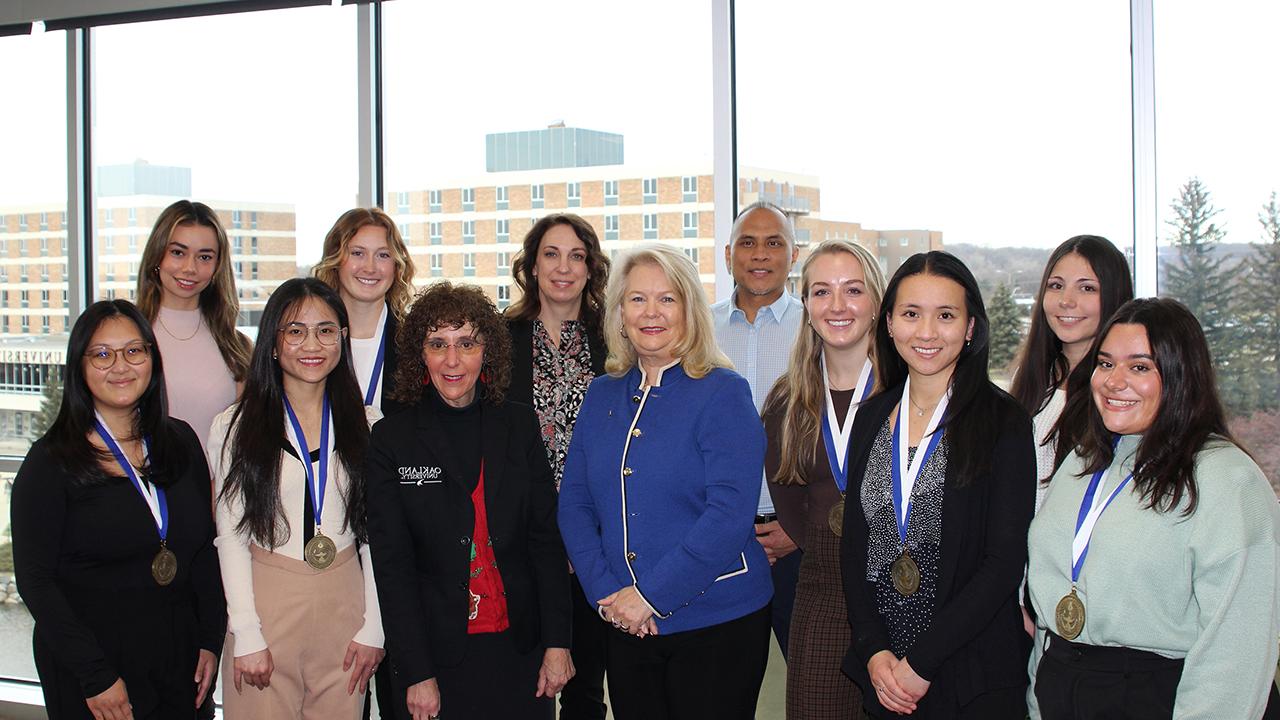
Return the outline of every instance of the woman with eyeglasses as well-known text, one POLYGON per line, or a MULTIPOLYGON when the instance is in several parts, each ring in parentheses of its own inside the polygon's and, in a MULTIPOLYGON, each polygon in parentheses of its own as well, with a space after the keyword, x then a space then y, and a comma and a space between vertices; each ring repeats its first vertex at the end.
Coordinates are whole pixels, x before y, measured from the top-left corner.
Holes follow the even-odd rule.
POLYGON ((506 399, 511 369, 511 341, 502 318, 480 288, 440 282, 421 292, 404 321, 398 340, 400 360, 395 386, 395 399, 415 405, 412 410, 385 419, 374 426, 367 466, 370 541, 397 691, 413 720, 455 718, 552 719, 554 696, 575 673, 569 654, 571 602, 567 559, 556 524, 556 491, 534 410, 506 399))
POLYGON ((364 405, 351 365, 347 314, 339 295, 317 278, 287 280, 272 295, 265 308, 242 400, 215 418, 208 447, 216 485, 218 542, 230 625, 222 678, 225 717, 230 720, 286 717, 321 720, 360 718, 367 683, 382 659, 383 634, 365 532, 363 469, 371 423, 379 412, 364 405))
POLYGON ((97 720, 194 718, 214 676, 225 624, 225 610, 215 550, 208 469, 197 436, 189 425, 168 415, 163 367, 149 323, 133 304, 120 300, 94 302, 79 318, 70 333, 61 408, 50 430, 33 444, 15 479, 12 492, 13 555, 19 589, 36 623, 32 648, 49 718, 92 718, 97 720))

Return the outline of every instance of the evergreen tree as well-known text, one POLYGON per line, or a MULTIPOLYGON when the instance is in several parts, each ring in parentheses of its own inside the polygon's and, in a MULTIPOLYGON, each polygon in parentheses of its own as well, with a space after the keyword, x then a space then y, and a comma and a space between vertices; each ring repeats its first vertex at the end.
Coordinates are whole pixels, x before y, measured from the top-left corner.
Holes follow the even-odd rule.
POLYGON ((1177 256, 1166 263, 1163 293, 1184 303, 1202 324, 1214 361, 1220 393, 1229 412, 1233 415, 1249 411, 1253 399, 1247 386, 1249 378, 1241 373, 1239 348, 1240 328, 1233 324, 1232 300, 1235 284, 1230 276, 1233 269, 1224 266, 1224 259, 1217 254, 1218 246, 1225 236, 1225 230, 1213 221, 1220 211, 1212 205, 1209 191, 1198 178, 1192 178, 1179 190, 1179 196, 1172 204, 1174 218, 1166 222, 1173 229, 1168 239, 1177 256))
POLYGON ((989 365, 994 370, 1004 370, 1012 360, 1022 337, 1022 323, 1021 314, 1014 300, 1012 290, 1007 284, 1001 282, 997 287, 987 308, 990 330, 989 365))
POLYGON ((1280 408, 1280 206, 1274 191, 1259 214, 1259 221, 1262 226, 1262 242, 1253 245, 1251 255, 1246 263, 1248 272, 1243 278, 1240 309, 1243 338, 1242 348, 1246 361, 1242 370, 1250 375, 1257 384, 1255 409, 1275 411, 1280 408))
POLYGON ((63 388, 60 371, 55 371, 47 374, 42 392, 42 403, 33 420, 32 430, 35 437, 43 436, 52 425, 59 412, 62 400, 63 388))

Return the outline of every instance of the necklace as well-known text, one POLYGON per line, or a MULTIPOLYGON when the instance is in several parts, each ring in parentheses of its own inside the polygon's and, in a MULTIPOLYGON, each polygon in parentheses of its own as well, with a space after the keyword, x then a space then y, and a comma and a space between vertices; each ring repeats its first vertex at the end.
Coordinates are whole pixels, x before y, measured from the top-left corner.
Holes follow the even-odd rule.
MULTIPOLYGON (((915 409, 915 413, 917 417, 923 417, 925 413, 926 409, 915 402, 914 398, 913 398, 908 395, 909 402, 915 409)), ((935 407, 937 403, 936 402, 929 406, 931 408, 935 407)))
POLYGON ((202 315, 197 314, 198 320, 194 330, 187 337, 179 337, 169 330, 165 324, 160 313, 157 313, 156 318, 164 332, 174 339, 181 342, 190 340, 198 333, 203 323, 203 319, 202 315))

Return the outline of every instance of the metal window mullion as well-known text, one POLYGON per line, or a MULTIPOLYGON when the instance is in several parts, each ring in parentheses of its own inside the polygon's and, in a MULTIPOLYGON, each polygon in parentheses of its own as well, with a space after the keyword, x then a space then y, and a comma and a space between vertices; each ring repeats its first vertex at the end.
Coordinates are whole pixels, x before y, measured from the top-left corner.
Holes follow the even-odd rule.
POLYGON ((1135 292, 1138 297, 1156 296, 1158 292, 1158 215, 1156 138, 1154 37, 1152 0, 1131 0, 1131 72, 1133 212, 1133 263, 1135 292))
POLYGON ((66 30, 66 65, 67 105, 66 109, 67 175, 67 240, 68 328, 97 294, 96 264, 93 251, 94 211, 91 146, 92 102, 91 29, 66 30))
POLYGON ((382 90, 381 46, 381 3, 360 4, 357 8, 357 30, 358 152, 358 202, 361 207, 383 206, 385 191, 383 183, 382 90))
POLYGON ((712 0, 712 30, 713 174, 715 259, 716 275, 715 284, 716 300, 727 298, 733 289, 733 280, 725 263, 721 262, 737 209, 737 171, 734 48, 734 0, 712 0))

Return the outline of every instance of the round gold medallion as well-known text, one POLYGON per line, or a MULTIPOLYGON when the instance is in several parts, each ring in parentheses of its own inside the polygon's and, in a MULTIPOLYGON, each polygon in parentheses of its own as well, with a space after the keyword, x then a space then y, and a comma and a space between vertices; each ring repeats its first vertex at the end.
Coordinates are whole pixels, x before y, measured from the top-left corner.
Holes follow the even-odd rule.
POLYGON ((177 570, 177 559, 175 554, 163 545, 154 557, 151 566, 152 577, 159 586, 167 586, 176 578, 177 570))
POLYGON ((332 540, 317 531, 313 538, 305 544, 304 557, 308 565, 317 570, 323 570, 332 565, 336 555, 336 546, 332 540))
POLYGON ((918 566, 905 549, 891 565, 891 576, 894 587, 902 596, 910 596, 917 592, 920 586, 920 575, 918 566))
POLYGON ((829 526, 834 535, 838 537, 842 536, 842 529, 844 517, 845 502, 844 498, 842 498, 830 508, 828 515, 828 520, 829 526))
POLYGON ((1080 635, 1084 626, 1086 617, 1084 604, 1078 596, 1074 586, 1070 592, 1060 600, 1056 607, 1055 614, 1056 627, 1059 635, 1068 640, 1073 640, 1080 635))

